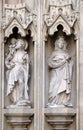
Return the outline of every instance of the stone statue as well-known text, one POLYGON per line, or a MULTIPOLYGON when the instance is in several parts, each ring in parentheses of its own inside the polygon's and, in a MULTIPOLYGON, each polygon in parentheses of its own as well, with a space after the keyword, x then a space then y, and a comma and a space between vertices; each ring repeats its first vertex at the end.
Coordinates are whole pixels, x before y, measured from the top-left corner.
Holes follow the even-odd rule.
POLYGON ((14 104, 10 105, 11 107, 16 106, 30 106, 29 95, 28 78, 29 80, 29 64, 30 62, 29 57, 26 51, 24 50, 26 50, 28 46, 27 42, 26 42, 21 39, 16 40, 14 37, 11 41, 11 45, 9 47, 9 53, 6 58, 5 63, 5 64, 7 68, 8 69, 6 73, 7 81, 7 97, 8 95, 10 99, 13 103, 14 104))
POLYGON ((12 38, 9 46, 9 51, 10 53, 8 54, 13 54, 15 49, 16 43, 17 40, 14 38, 12 38))
POLYGON ((73 66, 73 62, 70 55, 67 53, 66 48, 67 44, 63 37, 60 36, 56 41, 55 43, 56 47, 54 51, 48 60, 48 65, 51 69, 51 77, 50 81, 49 92, 48 97, 49 95, 48 102, 47 106, 50 107, 55 107, 60 106, 64 107, 65 106, 72 107, 71 98, 71 91, 72 79, 72 75, 73 69, 72 71, 73 66))

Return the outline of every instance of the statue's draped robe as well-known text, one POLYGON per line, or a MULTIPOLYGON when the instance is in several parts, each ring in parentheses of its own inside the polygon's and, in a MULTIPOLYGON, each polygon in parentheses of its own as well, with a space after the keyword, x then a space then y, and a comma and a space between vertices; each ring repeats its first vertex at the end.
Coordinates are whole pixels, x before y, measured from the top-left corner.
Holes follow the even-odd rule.
POLYGON ((70 98, 71 88, 72 72, 73 62, 72 64, 71 60, 68 61, 69 58, 70 60, 69 54, 63 51, 61 52, 57 50, 58 51, 54 51, 48 61, 48 64, 51 69, 51 76, 49 90, 49 103, 54 104, 62 105, 63 104, 67 104, 69 102, 70 98))
POLYGON ((12 101, 15 102, 16 102, 22 99, 26 99, 30 98, 28 96, 28 91, 27 93, 28 89, 28 83, 29 67, 29 58, 27 52, 23 51, 19 52, 16 52, 13 56, 12 60, 11 61, 7 61, 7 62, 6 66, 10 66, 11 70, 10 68, 7 72, 7 83, 8 81, 7 86, 7 95, 12 95, 11 98, 12 96, 12 101), (13 68, 12 66, 13 64, 13 68))

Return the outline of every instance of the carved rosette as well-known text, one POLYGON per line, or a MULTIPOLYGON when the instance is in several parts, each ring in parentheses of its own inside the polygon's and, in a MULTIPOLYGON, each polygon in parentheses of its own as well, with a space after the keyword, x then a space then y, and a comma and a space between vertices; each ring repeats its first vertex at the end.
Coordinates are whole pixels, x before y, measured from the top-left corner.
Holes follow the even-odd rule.
POLYGON ((77 27, 78 25, 77 20, 78 22, 78 13, 77 11, 73 9, 72 1, 70 0, 66 0, 63 2, 62 0, 58 0, 54 1, 55 0, 50 0, 48 10, 48 14, 45 14, 44 19, 45 22, 48 29, 48 31, 49 35, 53 35, 57 30, 58 25, 62 25, 63 27, 63 33, 64 31, 67 35, 71 35, 72 33, 75 34, 73 33, 78 31, 77 30, 78 27, 75 28, 74 25, 75 27, 77 23, 77 27), (73 30, 74 28, 74 32, 73 30))
POLYGON ((33 30, 34 29, 32 28, 36 28, 36 23, 35 25, 36 21, 35 23, 36 19, 36 14, 31 11, 31 9, 28 9, 30 8, 26 6, 25 3, 21 3, 23 4, 9 5, 11 4, 5 4, 5 10, 4 14, 5 12, 5 17, 3 19, 3 28, 5 32, 5 37, 9 37, 12 32, 13 28, 16 27, 18 28, 18 33, 22 35, 20 36, 26 36, 26 32, 28 32, 25 30, 29 29, 32 30, 33 33, 35 31, 35 29, 33 30))

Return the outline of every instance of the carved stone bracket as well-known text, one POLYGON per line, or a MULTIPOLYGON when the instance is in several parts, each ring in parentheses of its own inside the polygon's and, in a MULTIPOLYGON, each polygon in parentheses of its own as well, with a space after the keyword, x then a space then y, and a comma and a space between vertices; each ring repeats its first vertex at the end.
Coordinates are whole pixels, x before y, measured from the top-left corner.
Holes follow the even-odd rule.
MULTIPOLYGON (((75 116, 76 113, 74 109, 66 109, 62 108, 62 109, 59 108, 57 109, 54 110, 54 108, 52 112, 52 109, 45 109, 45 114, 47 122, 48 123, 52 126, 53 130, 68 130, 70 126, 71 128, 71 125, 74 125, 75 118, 74 120, 75 116)), ((74 129, 74 126, 73 127, 74 129)))
POLYGON ((47 26, 49 35, 53 35, 57 30, 58 25, 62 25, 63 27, 63 32, 64 32, 68 35, 72 34, 73 33, 74 23, 77 22, 78 16, 78 12, 77 12, 73 9, 72 2, 71 0, 65 0, 64 2, 61 0, 53 1, 55 0, 50 0, 49 4, 48 13, 49 14, 45 14, 44 19, 47 26))
POLYGON ((30 25, 34 26, 34 28, 36 27, 35 23, 37 22, 35 22, 36 18, 36 14, 33 13, 29 8, 30 7, 26 7, 25 3, 21 3, 23 4, 19 4, 13 5, 5 4, 5 8, 4 6, 5 10, 5 14, 3 15, 5 15, 3 19, 3 28, 5 31, 5 37, 9 37, 10 34, 12 34, 12 31, 14 27, 17 27, 18 29, 18 33, 22 35, 20 36, 24 36, 26 35, 26 31, 30 26, 30 25))
POLYGON ((12 130, 27 130, 28 125, 32 122, 33 113, 33 109, 28 109, 26 108, 22 109, 24 108, 19 108, 17 109, 5 109, 4 111, 4 115, 5 115, 7 119, 7 123, 11 125, 12 126, 12 130))

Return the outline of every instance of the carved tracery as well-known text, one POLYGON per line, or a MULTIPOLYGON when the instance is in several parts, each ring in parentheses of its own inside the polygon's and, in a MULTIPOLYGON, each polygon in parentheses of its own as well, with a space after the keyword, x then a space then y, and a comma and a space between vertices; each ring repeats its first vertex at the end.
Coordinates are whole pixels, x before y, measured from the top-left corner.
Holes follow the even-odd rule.
MULTIPOLYGON (((12 32, 13 28, 17 27, 18 29, 19 34, 21 34, 21 36, 26 36, 27 32, 28 34, 27 30, 29 29, 32 30, 33 33, 32 27, 33 29, 34 27, 34 31, 35 33, 36 23, 35 25, 36 21, 35 23, 36 19, 36 14, 32 12, 30 8, 25 5, 25 3, 21 3, 23 4, 9 5, 11 4, 5 4, 5 15, 3 19, 3 28, 5 32, 5 37, 9 37, 12 32)), ((35 39, 35 35, 34 33, 34 37, 35 39)))
POLYGON ((74 33, 72 29, 74 28, 74 23, 77 22, 78 17, 78 13, 77 11, 73 9, 72 1, 70 0, 64 0, 66 1, 61 0, 57 1, 51 0, 49 2, 48 11, 48 12, 49 13, 45 14, 44 19, 47 26, 49 35, 53 35, 55 31, 56 32, 57 31, 57 27, 58 25, 62 25, 63 27, 63 32, 64 32, 68 35, 72 34, 73 33, 74 33))

